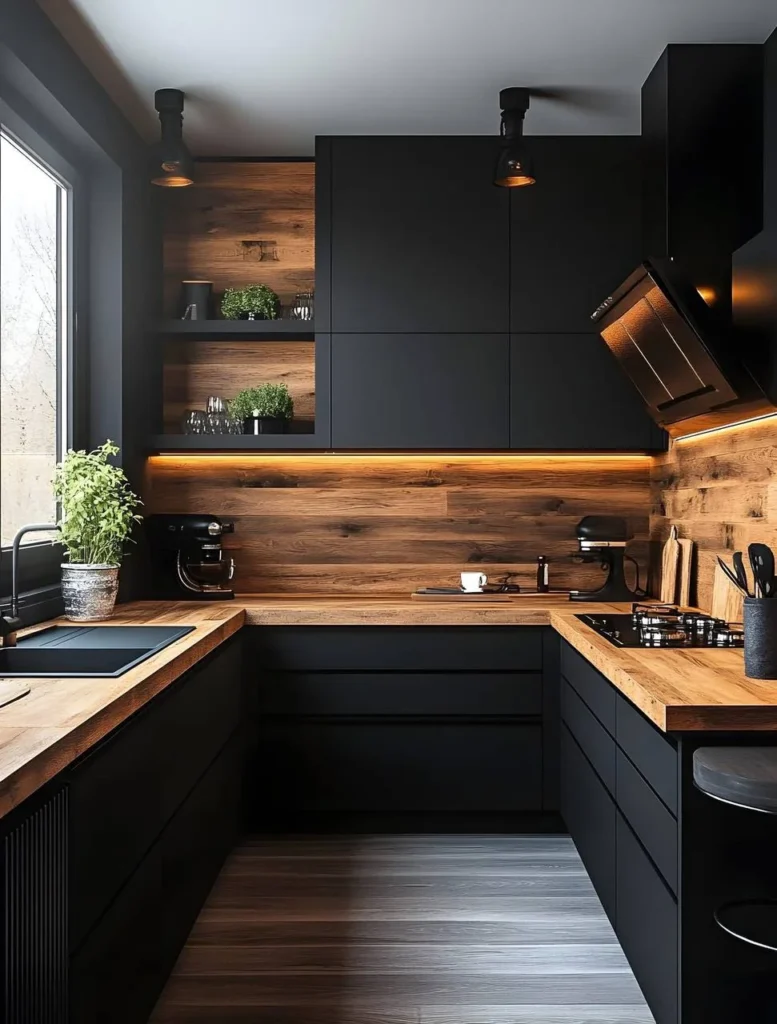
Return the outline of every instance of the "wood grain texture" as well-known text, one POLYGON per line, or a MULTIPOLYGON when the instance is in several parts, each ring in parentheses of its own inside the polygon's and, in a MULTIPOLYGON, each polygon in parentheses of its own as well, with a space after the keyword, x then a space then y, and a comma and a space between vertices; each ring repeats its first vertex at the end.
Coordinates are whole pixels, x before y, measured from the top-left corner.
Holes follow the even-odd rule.
POLYGON ((677 528, 673 526, 670 530, 669 536, 664 543, 662 551, 660 592, 659 597, 662 602, 670 604, 676 602, 678 573, 680 554, 680 547, 677 537, 677 528))
POLYGON ((711 610, 711 615, 729 622, 743 622, 743 595, 733 584, 720 565, 716 565, 714 574, 711 610))
POLYGON ((226 865, 199 918, 152 1017, 152 1024, 257 1022, 261 1024, 418 1024, 544 1024, 653 1024, 651 1016, 570 839, 563 837, 362 836, 349 838, 251 839, 239 847, 226 865), (557 875, 575 889, 577 895, 547 892, 547 880, 557 875), (483 894, 483 884, 488 878, 513 895, 483 894))
POLYGON ((649 459, 644 457, 408 456, 253 456, 214 458, 168 456, 149 458, 143 497, 149 512, 203 511, 236 519, 236 530, 228 541, 237 563, 236 587, 243 592, 314 593, 408 593, 420 586, 456 583, 461 571, 475 566, 493 578, 514 572, 520 585, 533 589, 536 584, 536 557, 542 553, 551 559, 551 586, 560 588, 596 586, 602 579, 598 567, 577 565, 570 557, 577 547, 575 526, 583 515, 595 512, 619 513, 628 518, 636 538, 629 551, 642 563, 644 584, 648 555, 649 459))
POLYGON ((294 401, 294 417, 291 428, 295 432, 312 432, 314 428, 315 398, 314 342, 294 341, 240 341, 195 342, 173 341, 166 344, 163 371, 163 420, 165 433, 181 433, 184 414, 187 409, 205 409, 208 396, 212 395, 231 399, 243 388, 269 382, 286 384, 294 401))
POLYGON ((290 303, 296 292, 314 289, 314 242, 315 166, 313 162, 202 162, 196 164, 195 184, 187 189, 171 189, 164 197, 163 259, 166 316, 181 316, 178 306, 181 280, 192 279, 211 280, 219 300, 224 288, 259 283, 266 284, 278 293, 284 305, 290 303), (276 254, 278 259, 261 257, 276 254))
POLYGON ((690 595, 691 603, 707 611, 711 611, 716 557, 730 561, 732 551, 745 550, 750 542, 764 542, 777 550, 777 417, 674 443, 669 452, 653 459, 650 531, 653 554, 668 535, 671 525, 677 525, 680 536, 695 541, 697 554, 690 595))
POLYGON ((29 680, 30 693, 0 710, 0 817, 19 804, 203 658, 242 626, 246 615, 239 605, 226 603, 200 604, 189 602, 147 602, 120 606, 110 625, 193 625, 194 630, 118 678, 112 679, 76 678, 39 678, 29 680))

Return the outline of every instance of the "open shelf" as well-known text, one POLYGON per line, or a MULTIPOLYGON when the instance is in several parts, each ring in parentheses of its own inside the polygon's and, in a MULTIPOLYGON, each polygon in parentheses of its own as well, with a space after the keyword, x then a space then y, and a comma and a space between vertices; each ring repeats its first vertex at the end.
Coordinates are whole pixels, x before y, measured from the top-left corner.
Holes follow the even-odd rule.
POLYGON ((153 330, 158 335, 171 336, 182 340, 187 338, 206 341, 261 340, 309 341, 314 339, 314 321, 283 319, 261 321, 225 320, 178 320, 172 319, 160 321, 153 330))
POLYGON ((313 433, 290 434, 241 435, 195 435, 171 434, 155 435, 149 438, 148 448, 151 453, 241 452, 256 450, 282 450, 286 451, 307 450, 323 446, 313 433))

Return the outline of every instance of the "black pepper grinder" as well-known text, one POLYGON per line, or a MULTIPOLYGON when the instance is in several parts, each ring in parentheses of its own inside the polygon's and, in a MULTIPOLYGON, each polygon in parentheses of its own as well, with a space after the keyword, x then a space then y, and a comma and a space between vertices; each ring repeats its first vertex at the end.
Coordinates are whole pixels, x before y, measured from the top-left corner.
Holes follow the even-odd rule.
POLYGON ((539 555, 537 561, 537 593, 545 593, 549 592, 549 566, 548 559, 543 555, 539 555))

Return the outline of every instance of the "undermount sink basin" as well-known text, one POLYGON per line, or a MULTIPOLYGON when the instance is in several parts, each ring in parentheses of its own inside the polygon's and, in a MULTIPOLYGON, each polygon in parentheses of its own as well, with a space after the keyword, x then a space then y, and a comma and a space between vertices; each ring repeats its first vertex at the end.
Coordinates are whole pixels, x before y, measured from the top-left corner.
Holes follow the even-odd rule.
POLYGON ((20 640, 15 648, 0 648, 0 677, 95 677, 116 678, 191 631, 194 627, 134 626, 103 626, 87 627, 53 626, 20 640))

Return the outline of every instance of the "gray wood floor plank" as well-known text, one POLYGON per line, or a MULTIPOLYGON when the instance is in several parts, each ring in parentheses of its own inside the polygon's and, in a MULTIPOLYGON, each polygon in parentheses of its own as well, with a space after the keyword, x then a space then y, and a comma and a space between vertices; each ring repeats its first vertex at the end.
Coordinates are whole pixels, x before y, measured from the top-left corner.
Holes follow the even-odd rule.
POLYGON ((224 868, 155 1011, 151 1024, 633 1024, 655 1024, 570 839, 558 836, 407 836, 255 837, 242 844, 224 868))

